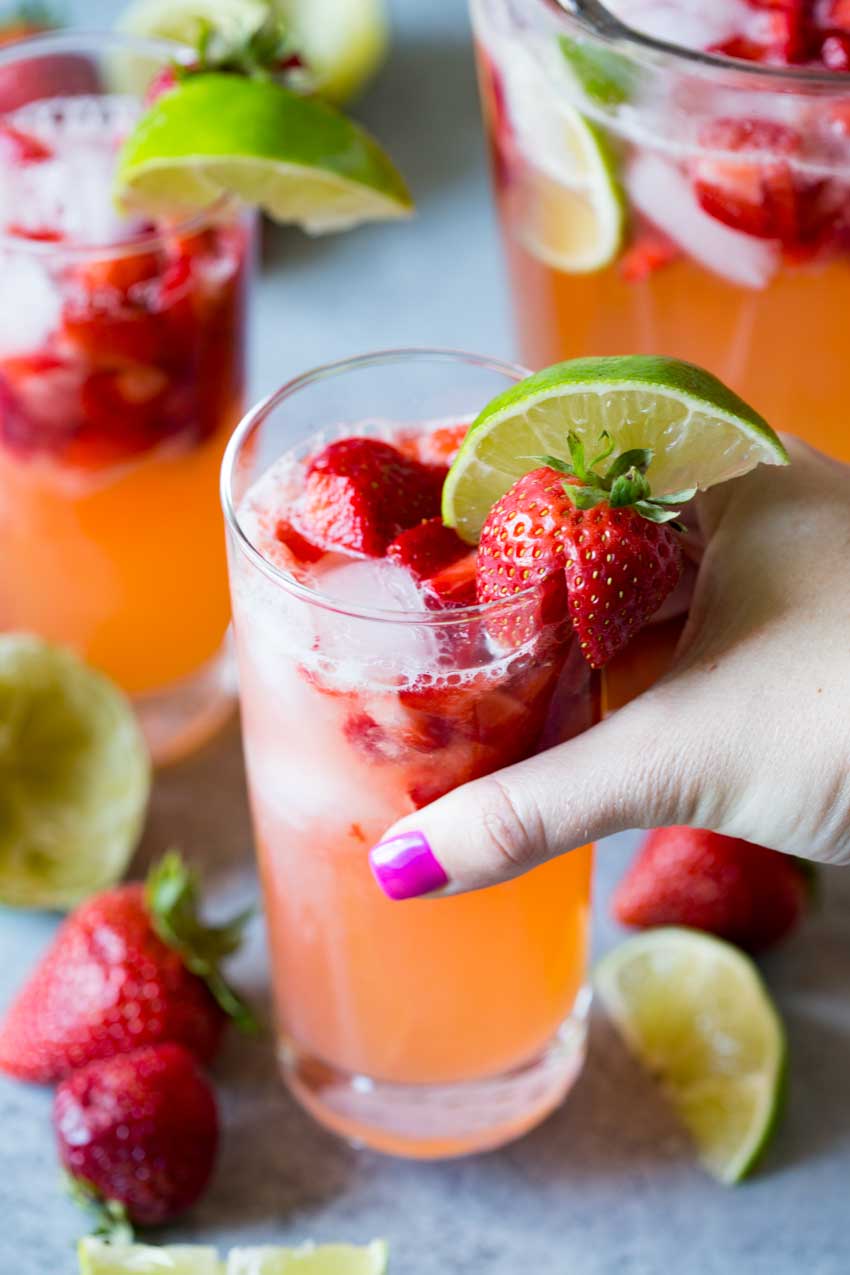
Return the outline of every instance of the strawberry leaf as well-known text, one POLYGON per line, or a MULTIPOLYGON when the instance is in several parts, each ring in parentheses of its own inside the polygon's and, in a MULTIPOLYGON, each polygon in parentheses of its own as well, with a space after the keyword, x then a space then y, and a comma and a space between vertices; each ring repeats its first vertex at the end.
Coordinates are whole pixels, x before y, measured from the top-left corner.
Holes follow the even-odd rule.
POLYGON ((565 482, 564 489, 572 504, 577 508, 585 511, 593 508, 608 499, 608 493, 599 488, 587 486, 576 486, 565 482))
POLYGON ((131 1244, 136 1236, 124 1204, 117 1200, 106 1200, 92 1183, 62 1170, 62 1180, 65 1191, 76 1205, 94 1213, 96 1224, 93 1234, 115 1244, 131 1244))
POLYGON ((683 526, 675 521, 679 511, 662 509, 651 501, 641 500, 634 504, 635 510, 644 518, 651 522, 659 524, 666 523, 671 523, 676 530, 684 530, 683 526))
POLYGON ((650 486, 643 474, 636 468, 632 467, 625 473, 621 474, 615 478, 611 486, 609 497, 609 502, 612 508, 631 506, 647 500, 650 494, 650 486))
POLYGON ((585 460, 585 456, 584 447, 576 432, 570 431, 568 435, 568 447, 575 474, 583 481, 587 481, 588 475, 585 460))
POLYGON ((258 1023, 250 1008, 227 983, 220 969, 221 962, 236 951, 241 944, 244 927, 251 915, 250 909, 220 926, 205 925, 198 916, 198 883, 196 875, 187 867, 179 853, 172 851, 151 869, 145 888, 145 900, 154 930, 164 943, 179 953, 188 969, 204 980, 221 1008, 246 1033, 258 1032, 258 1023))
POLYGON ((606 482, 610 483, 634 468, 642 474, 646 472, 653 459, 653 453, 652 449, 637 448, 627 450, 617 457, 608 470, 605 476, 606 482))
POLYGON ((533 460, 544 466, 551 468, 565 475, 571 476, 575 476, 575 471, 572 465, 560 458, 548 455, 521 458, 533 460))
POLYGON ((690 488, 674 493, 651 497, 657 504, 674 505, 684 505, 694 498, 697 492, 698 488, 690 488))
POLYGON ((603 431, 600 437, 600 444, 604 449, 591 461, 590 466, 591 471, 595 470, 610 457, 614 450, 615 442, 607 431, 603 431))

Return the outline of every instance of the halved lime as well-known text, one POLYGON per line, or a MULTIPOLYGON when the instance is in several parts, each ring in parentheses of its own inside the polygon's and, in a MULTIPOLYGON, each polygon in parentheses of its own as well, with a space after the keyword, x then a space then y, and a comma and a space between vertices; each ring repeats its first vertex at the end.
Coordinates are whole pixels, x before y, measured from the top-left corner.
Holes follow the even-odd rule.
POLYGON ((116 190, 121 204, 154 215, 196 210, 210 206, 223 195, 232 195, 269 213, 276 221, 297 223, 313 233, 342 229, 367 220, 397 218, 408 214, 413 206, 404 181, 380 146, 362 129, 319 99, 302 97, 274 82, 209 71, 189 76, 147 111, 121 152, 116 190))
POLYGON ((261 28, 269 16, 272 6, 269 0, 135 0, 119 16, 118 27, 129 34, 141 37, 170 39, 194 48, 205 26, 212 25, 229 41, 245 40, 261 28))
POLYGON ((0 635, 0 903, 11 906, 66 909, 121 878, 140 834, 149 794, 150 766, 146 748, 129 702, 108 679, 83 664, 68 651, 27 635, 0 635))
POLYGON ((283 13, 290 21, 294 40, 317 79, 319 92, 329 100, 342 103, 355 96, 374 74, 384 59, 388 44, 388 24, 385 0, 279 0, 283 13))
POLYGON ((115 1244, 93 1237, 86 1237, 79 1241, 78 1254, 80 1275, 224 1275, 224 1269, 214 1248, 191 1245, 161 1247, 138 1244, 115 1244))
POLYGON ((386 1275, 388 1252, 385 1241, 376 1240, 363 1247, 344 1244, 306 1245, 298 1249, 292 1249, 273 1246, 261 1248, 238 1248, 231 1251, 226 1266, 226 1275, 386 1275))
POLYGON ((603 1004, 631 1050, 655 1077, 696 1143, 701 1164, 716 1178, 727 1185, 737 1182, 751 1170, 765 1146, 776 1123, 783 1088, 786 1048, 782 1023, 753 962, 735 947, 701 932, 677 928, 651 929, 619 946, 598 964, 594 983, 603 1004))
POLYGON ((668 358, 639 355, 577 359, 558 364, 517 383, 486 406, 473 424, 448 475, 443 492, 443 520, 471 544, 476 542, 489 509, 522 475, 539 466, 541 455, 568 458, 567 434, 574 431, 593 457, 606 430, 619 452, 636 447, 651 448, 655 454, 647 475, 656 497, 695 487, 703 489, 747 472, 760 463, 788 464, 788 456, 778 436, 761 416, 710 373, 694 365, 668 358))
POLYGON ((503 69, 508 112, 527 166, 519 166, 506 194, 518 235, 529 252, 550 266, 569 273, 585 273, 600 269, 615 259, 623 239, 626 206, 617 175, 617 165, 612 147, 603 131, 571 105, 562 86, 551 81, 552 68, 540 65, 533 54, 518 43, 505 58, 503 69))

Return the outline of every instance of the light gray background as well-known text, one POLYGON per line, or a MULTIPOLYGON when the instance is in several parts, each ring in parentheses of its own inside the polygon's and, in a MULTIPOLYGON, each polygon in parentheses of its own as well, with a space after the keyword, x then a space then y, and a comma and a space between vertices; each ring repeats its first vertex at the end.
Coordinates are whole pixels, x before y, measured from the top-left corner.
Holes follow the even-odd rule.
MULTIPOLYGON (((788 1025, 791 1045, 790 1101, 785 1121, 759 1177, 731 1192, 705 1180, 655 1092, 598 1015, 593 1022, 590 1062, 570 1101, 545 1126, 503 1152, 455 1163, 416 1166, 349 1149, 312 1125, 279 1088, 268 1046, 231 1037, 216 1068, 225 1123, 221 1160, 211 1191, 196 1212, 162 1238, 220 1243, 388 1237, 398 1275, 517 1275, 665 1275, 672 1270, 694 1275, 842 1275, 850 1270, 846 1238, 850 1170, 850 870, 823 874, 822 902, 802 932, 764 965, 788 1025)), ((462 0, 394 0, 395 43, 393 59, 359 110, 409 175, 420 210, 413 225, 364 229, 340 238, 311 242, 297 232, 267 233, 254 334, 254 389, 263 393, 306 365, 384 345, 426 343, 466 346, 500 355, 513 354, 501 262, 488 200, 466 15, 462 0)), ((76 1268, 71 1248, 85 1221, 58 1192, 47 1092, 0 1081, 0 1275, 69 1275, 76 1268)), ((235 726, 197 758, 160 776, 139 868, 174 843, 207 868, 218 901, 229 906, 254 895, 238 736, 235 726)), ((54 930, 54 919, 0 914, 0 1004, 5 1004, 54 930)), ((600 847, 595 941, 600 950, 618 937, 606 916, 606 900, 635 842, 624 836, 600 847)), ((267 994, 260 923, 235 973, 261 1000, 267 994)), ((116 6, 106 0, 79 0, 70 6, 80 24, 105 24, 116 6)))

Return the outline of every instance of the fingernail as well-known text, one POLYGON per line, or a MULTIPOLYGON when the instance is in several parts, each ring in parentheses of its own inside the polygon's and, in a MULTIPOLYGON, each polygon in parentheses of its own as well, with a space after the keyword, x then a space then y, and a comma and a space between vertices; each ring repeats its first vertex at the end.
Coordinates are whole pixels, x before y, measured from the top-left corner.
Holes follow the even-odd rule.
POLYGON ((435 856, 424 834, 415 830, 399 834, 377 844, 369 854, 370 867, 380 888, 388 898, 398 901, 420 897, 441 889, 447 885, 449 878, 435 856))

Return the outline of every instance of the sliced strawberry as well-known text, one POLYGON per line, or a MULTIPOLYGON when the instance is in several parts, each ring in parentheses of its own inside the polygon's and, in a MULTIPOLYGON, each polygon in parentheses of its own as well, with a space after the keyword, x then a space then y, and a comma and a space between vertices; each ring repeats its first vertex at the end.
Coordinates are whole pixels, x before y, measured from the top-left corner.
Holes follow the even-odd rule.
POLYGON ((161 254, 155 251, 143 251, 114 256, 88 262, 77 270, 75 282, 84 294, 100 298, 105 289, 120 294, 122 299, 126 298, 132 288, 157 278, 161 272, 163 263, 161 254))
POLYGON ((445 426, 441 426, 433 430, 420 430, 414 431, 398 440, 397 445, 403 453, 427 466, 447 471, 453 462, 470 428, 466 422, 445 426))
POLYGON ((477 600, 476 577, 477 555, 474 551, 447 566, 423 582, 423 590, 427 607, 434 610, 474 606, 477 600))
POLYGON ((377 439, 352 437, 330 444, 310 462, 296 515, 297 524, 308 539, 319 546, 369 557, 382 557, 389 543, 402 531, 439 512, 439 487, 426 467, 405 457, 395 448, 377 439))
POLYGON ((53 150, 39 139, 5 122, 0 122, 0 154, 6 162, 18 165, 26 165, 40 163, 53 158, 53 150))
POLYGON ((63 309, 62 332, 65 340, 78 352, 103 365, 113 365, 117 362, 127 361, 139 364, 157 363, 162 352, 164 337, 163 325, 157 316, 141 306, 117 303, 106 296, 70 297, 63 309))
POLYGON ((275 538, 287 547, 297 561, 301 563, 314 563, 323 557, 325 551, 312 544, 294 528, 287 519, 279 519, 276 524, 275 531, 275 538))
POLYGON ((736 35, 726 40, 709 46, 707 51, 713 53, 732 58, 760 63, 766 61, 768 56, 768 50, 765 45, 746 36, 736 35))
POLYGON ((56 243, 64 241, 65 235, 60 231, 44 226, 29 227, 15 223, 6 226, 6 233, 11 236, 27 239, 37 242, 51 242, 56 243))
POLYGON ((439 516, 425 521, 400 533, 388 546, 386 552, 387 558, 410 571, 418 581, 428 580, 469 552, 469 548, 452 529, 445 526, 439 516))
POLYGON ((717 219, 745 234, 792 244, 798 241, 801 235, 803 189, 796 182, 790 166, 783 157, 796 155, 801 147, 801 137, 795 130, 771 121, 724 118, 710 122, 701 132, 700 141, 706 151, 753 152, 750 157, 737 160, 728 156, 718 158, 710 154, 695 161, 693 167, 695 193, 705 211, 717 219), (755 152, 764 152, 765 157, 758 158, 755 152))
POLYGON ((660 230, 647 226, 638 233, 621 257, 619 267, 621 276, 629 283, 643 282, 649 278, 657 271, 681 256, 681 250, 678 245, 660 230))
POLYGON ((820 60, 825 67, 832 71, 845 73, 850 71, 850 33, 842 30, 831 30, 821 41, 819 51, 820 60))

